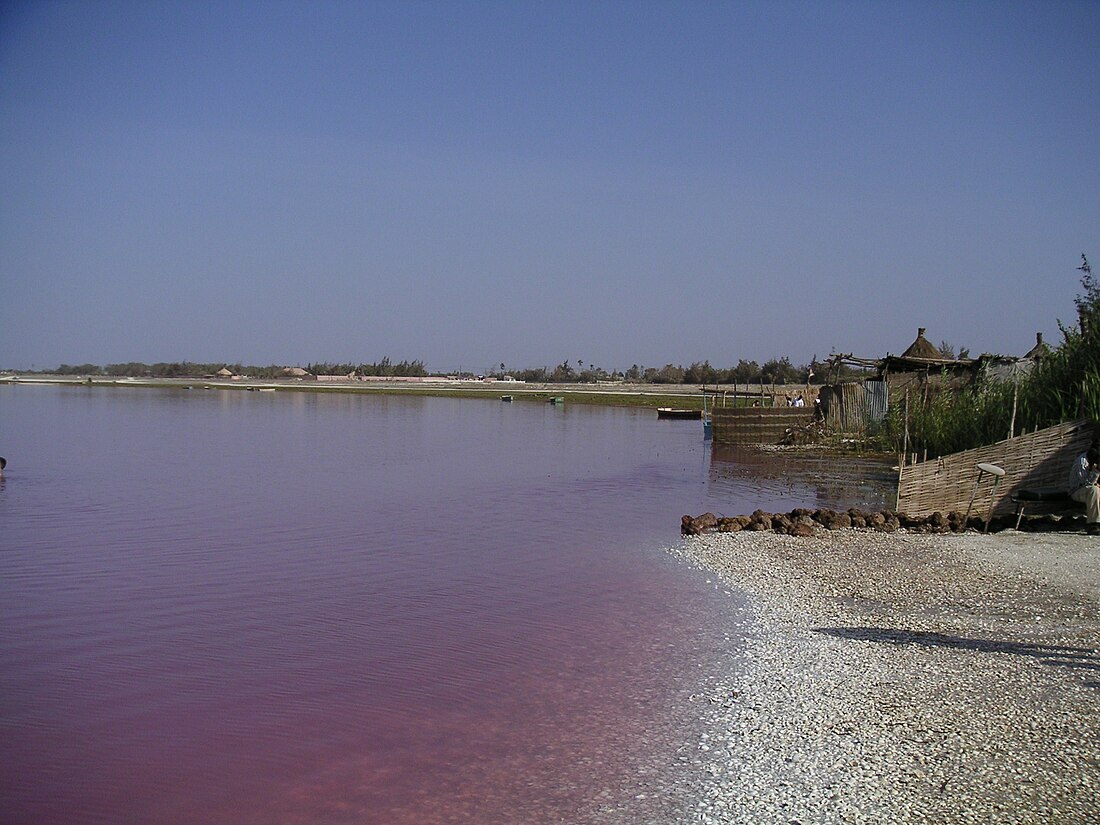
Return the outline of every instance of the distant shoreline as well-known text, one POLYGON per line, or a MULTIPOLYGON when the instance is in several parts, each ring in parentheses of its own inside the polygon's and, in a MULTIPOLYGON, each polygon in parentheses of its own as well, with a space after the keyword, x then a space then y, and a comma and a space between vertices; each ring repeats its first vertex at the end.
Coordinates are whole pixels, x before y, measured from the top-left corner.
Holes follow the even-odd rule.
POLYGON ((650 407, 675 406, 687 409, 702 409, 703 395, 698 385, 667 385, 612 383, 604 384, 563 384, 498 381, 447 380, 414 382, 375 380, 320 381, 291 379, 265 380, 258 379, 186 378, 114 378, 100 377, 35 375, 31 376, 6 376, 0 379, 0 384, 72 385, 99 388, 135 388, 246 391, 270 390, 289 392, 408 395, 473 398, 498 400, 503 396, 510 396, 517 401, 543 401, 559 397, 570 403, 650 407))

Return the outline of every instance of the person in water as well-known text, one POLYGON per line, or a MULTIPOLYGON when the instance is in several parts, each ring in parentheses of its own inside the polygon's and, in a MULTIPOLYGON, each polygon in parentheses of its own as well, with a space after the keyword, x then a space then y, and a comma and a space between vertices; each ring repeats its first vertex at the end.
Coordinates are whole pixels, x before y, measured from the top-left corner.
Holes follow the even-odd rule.
POLYGON ((3 476, 3 471, 6 466, 6 459, 0 456, 0 478, 4 477, 3 476))

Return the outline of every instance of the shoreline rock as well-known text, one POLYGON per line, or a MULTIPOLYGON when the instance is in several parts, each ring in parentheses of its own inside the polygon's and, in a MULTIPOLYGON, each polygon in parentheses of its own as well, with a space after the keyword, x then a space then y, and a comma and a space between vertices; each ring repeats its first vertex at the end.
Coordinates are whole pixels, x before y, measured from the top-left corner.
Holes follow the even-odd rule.
MULTIPOLYGON (((759 532, 767 531, 804 538, 815 534, 817 529, 834 530, 854 528, 890 533, 903 529, 922 534, 964 533, 971 530, 995 533, 1015 528, 1015 516, 994 516, 987 529, 984 516, 953 511, 946 514, 937 511, 925 517, 913 517, 892 510, 866 511, 854 507, 846 511, 797 508, 787 513, 769 513, 759 509, 748 515, 721 517, 709 512, 696 516, 685 514, 681 520, 681 533, 687 537, 714 532, 733 533, 744 531, 759 532)), ((1085 524, 1082 518, 1048 516, 1025 516, 1020 525, 1022 532, 1050 532, 1082 529, 1085 524)))

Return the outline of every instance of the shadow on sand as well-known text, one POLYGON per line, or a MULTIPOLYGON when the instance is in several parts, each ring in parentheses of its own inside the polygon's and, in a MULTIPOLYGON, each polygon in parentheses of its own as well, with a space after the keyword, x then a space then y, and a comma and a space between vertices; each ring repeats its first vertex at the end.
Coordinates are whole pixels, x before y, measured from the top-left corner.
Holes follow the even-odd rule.
MULTIPOLYGON (((1100 650, 1078 647, 971 638, 940 633, 872 627, 827 627, 815 628, 815 632, 846 640, 879 642, 901 646, 914 645, 931 648, 935 647, 1032 657, 1046 665, 1100 672, 1100 650)), ((1100 681, 1088 682, 1088 686, 1100 688, 1100 681)))

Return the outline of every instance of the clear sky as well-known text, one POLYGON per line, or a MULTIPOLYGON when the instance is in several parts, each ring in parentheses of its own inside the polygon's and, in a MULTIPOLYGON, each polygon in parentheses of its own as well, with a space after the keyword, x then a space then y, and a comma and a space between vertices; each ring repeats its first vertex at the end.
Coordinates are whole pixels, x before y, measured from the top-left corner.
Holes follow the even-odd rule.
POLYGON ((419 359, 436 369, 543 366, 580 359, 610 369, 708 360, 717 367, 787 355, 797 364, 838 351, 870 357, 902 351, 924 325, 932 342, 1023 355, 1039 333, 1057 342, 1058 320, 1073 321, 1082 252, 1100 266, 1100 2, 436 2, 96 2, 0 4, 0 367, 191 360, 268 364, 419 359))

